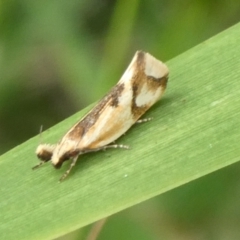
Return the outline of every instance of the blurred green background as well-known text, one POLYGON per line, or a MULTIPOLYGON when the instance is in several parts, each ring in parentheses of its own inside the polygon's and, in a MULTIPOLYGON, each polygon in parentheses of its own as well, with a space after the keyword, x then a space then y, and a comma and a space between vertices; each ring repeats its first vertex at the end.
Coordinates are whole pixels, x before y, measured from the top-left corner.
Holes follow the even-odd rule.
MULTIPOLYGON (((0 150, 1 154, 30 138, 38 134, 42 124, 45 130, 103 96, 118 80, 130 61, 136 50, 141 49, 150 53, 165 62, 240 21, 240 0, 216 1, 198 0, 193 1, 121 0, 92 0, 84 1, 70 0, 66 1, 60 0, 37 1, 27 0, 6 0, 0 2, 0 141, 0 150)), ((240 196, 240 164, 236 164, 124 211, 109 218, 98 239, 185 239, 240 239, 240 207, 238 200, 240 196)), ((85 239, 90 226, 60 239, 85 239)))

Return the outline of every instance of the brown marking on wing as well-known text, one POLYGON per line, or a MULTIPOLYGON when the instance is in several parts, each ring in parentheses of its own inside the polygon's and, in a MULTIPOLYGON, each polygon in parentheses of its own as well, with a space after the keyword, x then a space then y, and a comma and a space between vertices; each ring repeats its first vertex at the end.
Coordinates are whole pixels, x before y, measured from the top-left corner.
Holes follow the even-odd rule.
POLYGON ((139 94, 140 94, 141 90, 146 83, 147 85, 148 90, 154 92, 160 87, 161 87, 163 92, 165 90, 167 85, 168 77, 167 75, 161 78, 155 78, 151 76, 146 76, 145 71, 144 73, 145 67, 145 53, 141 51, 138 54, 135 69, 139 69, 138 70, 137 72, 136 70, 132 79, 132 90, 133 94, 132 103, 132 107, 131 105, 133 115, 136 120, 140 118, 151 106, 149 105, 137 106, 136 103, 136 99, 139 94))
POLYGON ((84 136, 89 129, 98 121, 99 117, 102 113, 106 107, 114 107, 114 108, 118 107, 119 102, 119 98, 121 94, 124 89, 124 84, 122 83, 118 83, 117 85, 113 87, 109 93, 101 100, 100 101, 90 112, 86 114, 84 118, 73 127, 67 134, 67 136, 71 139, 78 139, 84 136))
POLYGON ((111 100, 109 104, 111 105, 109 106, 116 107, 114 108, 118 107, 119 103, 119 98, 121 95, 124 89, 124 85, 123 83, 119 83, 114 87, 113 87, 109 94, 110 96, 111 94, 111 98, 110 98, 111 100))

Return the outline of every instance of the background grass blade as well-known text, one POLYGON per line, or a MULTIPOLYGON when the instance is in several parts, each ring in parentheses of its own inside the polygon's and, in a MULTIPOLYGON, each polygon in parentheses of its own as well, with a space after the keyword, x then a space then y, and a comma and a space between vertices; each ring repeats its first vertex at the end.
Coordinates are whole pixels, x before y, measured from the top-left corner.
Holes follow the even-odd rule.
MULTIPOLYGON (((240 24, 233 27, 172 60, 167 63, 170 69, 170 78, 168 88, 164 98, 147 113, 148 117, 154 117, 153 121, 143 124, 134 126, 126 135, 120 138, 118 142, 132 146, 130 150, 110 150, 81 156, 77 165, 66 180, 59 185, 58 180, 68 166, 64 165, 58 172, 49 165, 45 165, 37 171, 31 171, 31 167, 36 164, 34 150, 39 142, 39 137, 31 139, 0 157, 0 179, 1 183, 0 204, 0 239, 52 239, 97 220, 110 215, 169 190, 238 161, 240 157, 239 141, 240 137, 240 120, 239 106, 240 86, 239 82, 240 76, 240 24)), ((78 120, 86 110, 84 110, 43 133, 44 141, 53 143, 58 141, 62 134, 78 120)))

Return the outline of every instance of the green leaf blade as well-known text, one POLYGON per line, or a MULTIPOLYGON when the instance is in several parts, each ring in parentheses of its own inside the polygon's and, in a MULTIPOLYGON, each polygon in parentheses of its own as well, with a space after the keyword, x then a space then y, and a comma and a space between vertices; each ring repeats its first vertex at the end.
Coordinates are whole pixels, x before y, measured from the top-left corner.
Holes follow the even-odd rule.
MULTIPOLYGON (((231 164, 239 160, 240 119, 239 106, 240 87, 239 83, 240 75, 239 61, 240 57, 240 24, 233 27, 172 60, 167 63, 170 69, 170 77, 167 91, 162 100, 155 105, 145 116, 155 118, 150 122, 136 125, 116 142, 130 145, 131 150, 116 149, 80 156, 78 163, 67 179, 59 185, 58 180, 67 168, 68 162, 58 172, 48 164, 33 172, 30 168, 36 164, 34 151, 39 141, 39 137, 34 138, 13 149, 0 157, 0 175, 1 185, 0 210, 1 214, 0 227, 0 233, 1 239, 52 239, 102 218, 110 215, 169 190, 231 164)), ((59 124, 43 134, 45 140, 54 143, 82 116, 84 112, 80 112, 59 124)))

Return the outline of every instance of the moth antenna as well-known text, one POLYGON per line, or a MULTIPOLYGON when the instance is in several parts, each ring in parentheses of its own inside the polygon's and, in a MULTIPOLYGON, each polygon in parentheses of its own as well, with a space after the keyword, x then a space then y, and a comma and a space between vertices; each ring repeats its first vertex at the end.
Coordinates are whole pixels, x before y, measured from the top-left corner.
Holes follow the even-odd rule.
POLYGON ((43 129, 43 125, 40 126, 39 137, 39 145, 43 144, 42 143, 42 135, 43 129))

